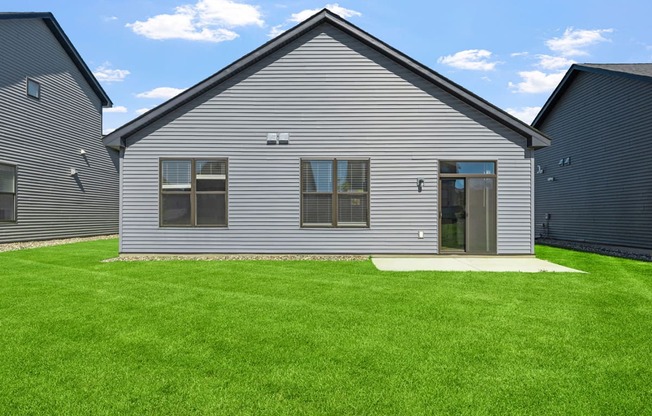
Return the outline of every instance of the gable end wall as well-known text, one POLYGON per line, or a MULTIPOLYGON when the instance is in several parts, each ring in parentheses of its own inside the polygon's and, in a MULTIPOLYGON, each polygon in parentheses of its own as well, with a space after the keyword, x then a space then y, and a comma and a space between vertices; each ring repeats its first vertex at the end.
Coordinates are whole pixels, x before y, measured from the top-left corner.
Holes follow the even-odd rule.
POLYGON ((530 160, 526 156, 524 138, 439 89, 367 46, 329 25, 322 25, 131 138, 124 156, 121 252, 127 253, 152 252, 363 253, 396 253, 431 254, 437 252, 438 160, 498 160, 499 215, 498 248, 501 254, 532 253, 530 160), (327 158, 370 158, 371 225, 369 229, 333 229, 299 228, 300 202, 299 167, 301 158, 327 158), (158 215, 159 157, 225 157, 229 159, 229 228, 160 228, 158 215), (266 146, 265 141, 268 132, 290 132, 290 145, 266 146), (423 193, 417 193, 416 178, 425 178, 423 193), (425 239, 417 239, 418 231, 425 231, 425 239))
POLYGON ((106 148, 101 142, 101 102, 42 19, 0 20, 0 23, 0 100, 0 161, 18 164, 17 222, 0 222, 0 243, 5 242, 85 236, 116 233, 118 226, 118 153, 106 148), (26 76, 41 84, 41 100, 36 100, 25 95, 26 76), (70 176, 70 168, 77 169, 78 175, 70 176), (86 152, 85 157, 80 154, 81 148, 86 152))
POLYGON ((646 248, 652 248, 652 107, 652 83, 616 76, 579 72, 574 80, 541 126, 541 130, 552 138, 553 146, 535 152, 536 163, 542 167, 545 173, 536 175, 536 235, 565 240, 646 248), (558 166, 559 159, 571 157, 571 166, 558 166), (545 214, 550 214, 550 219, 546 220, 545 214))

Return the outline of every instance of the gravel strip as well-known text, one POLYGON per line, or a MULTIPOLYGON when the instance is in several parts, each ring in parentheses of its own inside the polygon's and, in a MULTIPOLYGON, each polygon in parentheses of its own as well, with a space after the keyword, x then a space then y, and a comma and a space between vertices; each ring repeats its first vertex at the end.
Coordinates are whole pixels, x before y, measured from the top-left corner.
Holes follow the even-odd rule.
POLYGON ((545 239, 541 238, 536 240, 536 243, 539 244, 563 248, 579 251, 589 252, 598 254, 644 261, 652 262, 652 250, 634 249, 630 249, 626 247, 604 246, 599 244, 575 242, 551 239, 545 239))
POLYGON ((57 245, 98 240, 102 240, 118 238, 117 234, 112 235, 107 235, 88 237, 57 239, 50 240, 32 241, 6 243, 0 244, 0 252, 4 252, 27 249, 37 248, 57 245))
POLYGON ((368 261, 369 255, 330 255, 308 254, 280 254, 276 255, 272 254, 231 254, 177 255, 146 254, 140 255, 133 255, 127 254, 119 257, 103 260, 103 262, 130 261, 161 261, 180 260, 203 261, 232 261, 251 260, 296 261, 300 260, 323 261, 368 261))

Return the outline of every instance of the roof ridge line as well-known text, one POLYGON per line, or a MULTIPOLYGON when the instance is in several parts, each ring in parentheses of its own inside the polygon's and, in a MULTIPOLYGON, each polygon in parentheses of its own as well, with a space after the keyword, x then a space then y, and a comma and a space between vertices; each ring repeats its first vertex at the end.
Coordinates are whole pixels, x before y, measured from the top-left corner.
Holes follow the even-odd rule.
POLYGON ((493 119, 513 130, 527 139, 529 147, 538 147, 550 145, 550 139, 535 128, 520 120, 475 94, 363 30, 327 9, 322 9, 315 14, 205 79, 146 113, 130 121, 104 137, 105 145, 116 148, 125 146, 124 140, 147 126, 223 82, 267 56, 273 53, 321 24, 329 24, 379 52, 391 60, 404 67, 493 119))

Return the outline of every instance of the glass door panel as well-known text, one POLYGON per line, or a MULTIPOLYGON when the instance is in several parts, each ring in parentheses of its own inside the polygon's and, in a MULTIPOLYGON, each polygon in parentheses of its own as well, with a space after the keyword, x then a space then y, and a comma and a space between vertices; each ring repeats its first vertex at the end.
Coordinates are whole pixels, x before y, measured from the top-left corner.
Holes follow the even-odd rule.
POLYGON ((448 252, 464 252, 466 248, 466 179, 441 179, 441 186, 441 250, 448 252))
POLYGON ((492 254, 496 253, 496 199, 495 178, 467 178, 467 218, 469 222, 467 248, 467 252, 475 254, 492 254))

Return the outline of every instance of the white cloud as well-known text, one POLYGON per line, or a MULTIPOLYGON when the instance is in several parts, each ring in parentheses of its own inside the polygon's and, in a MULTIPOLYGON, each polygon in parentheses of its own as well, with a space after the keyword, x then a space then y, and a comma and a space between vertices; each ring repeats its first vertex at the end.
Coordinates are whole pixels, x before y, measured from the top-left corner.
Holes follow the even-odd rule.
MULTIPOLYGON (((541 54, 535 55, 537 61, 534 66, 548 72, 537 70, 517 72, 522 81, 515 83, 509 82, 508 86, 515 92, 522 93, 542 93, 551 92, 559 84, 567 69, 576 62, 570 57, 588 55, 587 48, 598 43, 611 41, 604 35, 614 31, 611 29, 577 30, 569 26, 564 32, 562 36, 549 39, 544 43, 555 55, 541 54)), ((526 55, 527 51, 510 54, 512 57, 526 55)), ((531 109, 533 107, 525 107, 531 109)))
POLYGON ((163 87, 158 87, 151 90, 137 94, 136 97, 141 98, 165 99, 169 99, 177 95, 186 89, 181 88, 163 87))
MULTIPOLYGON (((337 3, 329 4, 323 7, 344 18, 359 17, 363 15, 360 12, 350 9, 345 8, 341 6, 337 3)), ((290 21, 299 23, 305 20, 320 11, 322 9, 306 9, 297 13, 291 14, 290 21)))
POLYGON ((116 69, 111 69, 109 63, 106 63, 96 68, 93 74, 97 79, 98 81, 110 83, 111 82, 121 82, 130 74, 130 70, 116 69))
POLYGON ((151 39, 161 40, 166 39, 181 39, 197 41, 220 42, 233 40, 238 37, 237 33, 228 29, 251 25, 264 26, 264 20, 258 6, 227 0, 201 0, 193 5, 185 5, 177 7, 174 14, 160 14, 143 21, 138 21, 126 25, 136 33, 151 39))
POLYGON ((116 130, 115 128, 109 128, 107 129, 103 129, 102 133, 105 135, 107 135, 116 130))
POLYGON ((114 21, 118 19, 116 16, 107 16, 103 17, 103 19, 106 23, 107 22, 114 21))
POLYGON ((564 71, 548 74, 536 70, 534 71, 522 71, 518 73, 522 80, 521 82, 515 84, 511 82, 507 85, 516 92, 519 93, 541 93, 550 92, 559 84, 565 73, 564 71))
POLYGON ((522 51, 524 52, 515 52, 510 54, 511 57, 527 56, 529 53, 526 51, 522 51))
POLYGON ((264 23, 263 19, 258 7, 244 3, 238 3, 234 1, 226 0, 200 0, 194 7, 201 25, 217 25, 231 28, 244 26, 255 25, 262 27, 264 23))
POLYGON ((533 121, 536 116, 540 111, 542 107, 523 107, 519 109, 507 108, 506 111, 510 114, 523 121, 529 124, 533 121))
POLYGON ((545 42, 547 47, 551 50, 565 56, 578 56, 589 55, 584 49, 592 45, 602 42, 608 41, 610 40, 602 35, 613 32, 613 29, 578 30, 570 27, 565 30, 563 35, 560 37, 550 39, 545 42))
POLYGON ((149 111, 151 109, 149 108, 142 108, 135 110, 135 112, 137 115, 141 115, 149 111))
MULTIPOLYGON (((267 34, 268 37, 273 38, 281 34, 286 31, 291 23, 300 23, 322 10, 323 9, 305 9, 300 12, 291 14, 290 18, 283 23, 272 27, 267 34)), ((344 18, 356 17, 363 16, 360 12, 342 7, 337 3, 330 4, 327 4, 323 7, 344 18)))
POLYGON ((566 69, 576 62, 575 61, 561 56, 554 56, 542 54, 536 55, 536 56, 539 61, 536 65, 540 67, 547 70, 551 70, 566 69))
POLYGON ((105 113, 125 113, 129 110, 126 107, 122 106, 116 106, 114 107, 108 108, 104 108, 103 111, 105 113))
POLYGON ((279 25, 277 25, 272 27, 268 33, 267 36, 271 38, 273 38, 285 32, 288 29, 285 29, 283 24, 279 25))
POLYGON ((158 40, 171 39, 180 39, 197 41, 220 42, 232 40, 238 37, 237 33, 223 28, 213 29, 199 27, 194 21, 194 17, 189 14, 178 13, 173 15, 158 15, 144 22, 138 21, 132 24, 127 24, 134 32, 145 37, 158 40))
POLYGON ((496 61, 492 62, 489 61, 492 55, 491 51, 481 49, 471 49, 458 52, 452 55, 445 56, 438 58, 438 63, 448 65, 460 69, 472 70, 489 71, 494 70, 496 65, 500 62, 496 61))

